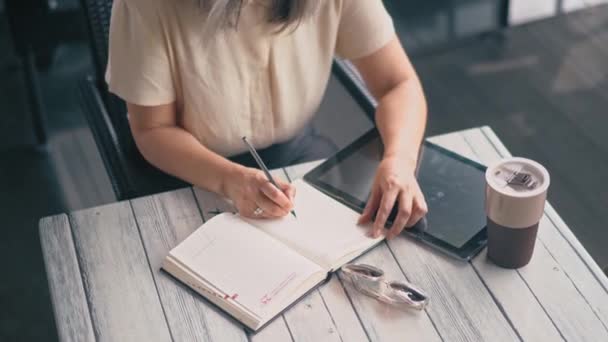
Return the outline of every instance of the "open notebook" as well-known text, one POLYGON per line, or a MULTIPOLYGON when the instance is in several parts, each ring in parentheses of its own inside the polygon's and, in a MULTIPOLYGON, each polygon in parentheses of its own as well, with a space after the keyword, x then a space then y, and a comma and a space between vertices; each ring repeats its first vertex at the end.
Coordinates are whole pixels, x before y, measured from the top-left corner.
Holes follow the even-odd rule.
POLYGON ((293 183, 297 191, 295 202, 297 219, 290 215, 277 220, 252 220, 230 213, 223 213, 212 218, 171 251, 164 261, 163 268, 251 329, 257 330, 327 278, 335 270, 360 255, 384 238, 373 239, 367 236, 369 227, 357 226, 358 213, 325 195, 300 179, 293 183))

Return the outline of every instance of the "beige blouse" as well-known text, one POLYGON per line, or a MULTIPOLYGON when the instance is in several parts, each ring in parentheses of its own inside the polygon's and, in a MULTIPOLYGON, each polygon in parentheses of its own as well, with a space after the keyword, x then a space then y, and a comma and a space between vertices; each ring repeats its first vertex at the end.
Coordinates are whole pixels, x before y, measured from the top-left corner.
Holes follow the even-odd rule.
POLYGON ((198 0, 115 0, 111 20, 109 58, 106 75, 110 91, 131 103, 146 106, 176 103, 179 125, 191 133, 206 147, 223 156, 230 156, 247 151, 240 138, 246 135, 258 149, 290 139, 311 120, 319 105, 327 85, 334 54, 349 60, 367 56, 384 46, 394 37, 393 23, 380 0, 323 0, 317 13, 294 28, 276 35, 276 26, 267 23, 264 1, 248 1, 242 10, 237 29, 226 29, 204 40, 204 15, 199 8, 198 0))

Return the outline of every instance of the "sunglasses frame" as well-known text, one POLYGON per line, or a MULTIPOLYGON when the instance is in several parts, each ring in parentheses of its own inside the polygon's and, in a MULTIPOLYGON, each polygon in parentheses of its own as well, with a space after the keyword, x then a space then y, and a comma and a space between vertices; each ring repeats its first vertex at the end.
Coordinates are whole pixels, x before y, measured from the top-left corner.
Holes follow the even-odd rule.
POLYGON ((384 275, 384 271, 376 267, 365 264, 347 264, 340 269, 340 273, 353 285, 356 290, 366 295, 388 304, 421 310, 425 308, 428 303, 429 297, 424 292, 413 285, 405 281, 386 281, 384 275))

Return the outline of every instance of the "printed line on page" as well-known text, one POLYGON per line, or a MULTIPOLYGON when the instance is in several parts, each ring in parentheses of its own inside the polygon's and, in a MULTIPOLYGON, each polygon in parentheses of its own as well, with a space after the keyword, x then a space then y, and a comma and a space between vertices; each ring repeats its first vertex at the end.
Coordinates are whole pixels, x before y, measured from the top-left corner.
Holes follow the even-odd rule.
POLYGON ((269 303, 272 299, 296 277, 296 273, 294 271, 273 290, 269 293, 265 294, 260 300, 261 303, 265 305, 269 303))

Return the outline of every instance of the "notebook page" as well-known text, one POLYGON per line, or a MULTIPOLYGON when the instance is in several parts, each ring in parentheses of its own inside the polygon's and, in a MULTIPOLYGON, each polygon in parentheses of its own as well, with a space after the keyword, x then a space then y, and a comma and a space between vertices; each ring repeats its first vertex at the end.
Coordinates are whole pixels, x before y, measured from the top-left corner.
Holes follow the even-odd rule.
POLYGON ((238 215, 226 213, 216 216, 207 222, 169 253, 195 274, 213 285, 222 292, 225 300, 235 301, 260 317, 271 314, 277 304, 281 304, 303 283, 314 274, 326 274, 319 266, 281 243, 267 234, 261 234, 259 230, 243 221, 238 215))
POLYGON ((302 180, 297 180, 292 183, 296 187, 295 208, 297 219, 290 214, 280 219, 268 220, 247 220, 252 224, 319 263, 327 269, 332 267, 337 261, 347 255, 362 251, 380 241, 383 237, 374 239, 367 236, 370 226, 356 225, 360 214, 324 194, 302 180))

